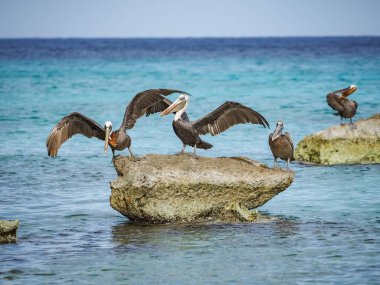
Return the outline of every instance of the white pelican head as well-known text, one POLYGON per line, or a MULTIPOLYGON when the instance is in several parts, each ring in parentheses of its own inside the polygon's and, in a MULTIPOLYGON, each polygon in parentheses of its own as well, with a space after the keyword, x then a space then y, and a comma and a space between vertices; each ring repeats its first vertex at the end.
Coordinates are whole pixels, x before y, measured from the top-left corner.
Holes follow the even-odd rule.
POLYGON ((176 113, 176 119, 177 117, 179 118, 186 109, 190 98, 190 95, 185 93, 183 93, 179 95, 179 97, 174 102, 163 111, 162 110, 161 116, 164 116, 170 113, 176 113))
POLYGON ((277 122, 275 131, 273 133, 272 137, 272 141, 276 140, 277 138, 281 136, 282 132, 282 130, 284 127, 284 125, 282 121, 278 121, 280 122, 277 122))

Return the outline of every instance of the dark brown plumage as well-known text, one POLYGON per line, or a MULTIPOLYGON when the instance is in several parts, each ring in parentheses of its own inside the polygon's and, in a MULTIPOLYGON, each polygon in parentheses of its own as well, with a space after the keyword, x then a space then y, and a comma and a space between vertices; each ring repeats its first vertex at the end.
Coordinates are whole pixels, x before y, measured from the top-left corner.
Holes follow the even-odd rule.
POLYGON ((269 124, 263 116, 257 112, 239 103, 233 102, 226 102, 210 113, 197 121, 192 122, 184 115, 188 104, 189 98, 189 94, 181 94, 177 100, 161 113, 161 116, 174 112, 176 112, 173 122, 173 128, 177 136, 181 139, 183 146, 181 153, 184 152, 186 145, 193 146, 195 156, 197 148, 208 149, 212 147, 212 145, 201 140, 200 136, 209 133, 214 136, 237 124, 242 124, 246 123, 259 124, 269 128, 269 124))
POLYGON ((287 163, 287 169, 289 169, 289 163, 294 160, 294 146, 291 138, 289 133, 282 134, 283 124, 281 121, 276 124, 276 130, 272 133, 269 136, 269 145, 271 150, 274 157, 274 167, 278 166, 277 165, 277 158, 279 158, 286 161, 287 163))
POLYGON ((105 129, 96 122, 77 112, 74 112, 69 115, 62 118, 60 122, 55 126, 49 135, 47 139, 46 144, 48 151, 48 155, 53 157, 57 155, 58 150, 63 143, 74 135, 77 134, 81 134, 89 138, 95 137, 104 141, 105 137, 105 129))
POLYGON ((219 107, 207 115, 193 123, 194 127, 198 133, 204 135, 208 133, 214 136, 220 133, 237 124, 242 124, 246 123, 259 124, 263 125, 265 127, 269 127, 269 124, 263 116, 257 112, 239 103, 227 101, 219 107))
POLYGON ((174 131, 178 138, 180 138, 183 144, 183 149, 182 147, 181 153, 183 153, 185 149, 185 146, 188 145, 194 147, 194 153, 196 152, 196 148, 205 149, 209 149, 213 147, 213 145, 206 142, 202 140, 196 130, 192 127, 193 123, 191 122, 190 121, 186 113, 184 112, 181 116, 179 120, 173 120, 172 126, 174 131))
POLYGON ((167 108, 172 102, 161 95, 166 96, 175 93, 184 93, 183 91, 170 89, 150 89, 139 93, 134 97, 127 107, 120 129, 132 129, 137 119, 144 115, 149 115, 155 113, 160 112, 167 108))
POLYGON ((127 147, 132 157, 132 154, 130 149, 131 143, 131 139, 126 133, 126 129, 131 129, 135 124, 137 119, 145 115, 147 116, 154 113, 161 112, 171 104, 171 101, 162 96, 174 93, 183 93, 182 91, 171 89, 151 89, 139 93, 135 95, 127 107, 125 113, 124 118, 119 130, 112 132, 112 126, 111 122, 107 122, 104 128, 100 126, 97 122, 79 113, 75 112, 61 119, 61 121, 53 128, 48 137, 46 143, 48 151, 48 155, 53 157, 56 156, 61 145, 75 134, 81 134, 89 138, 95 137, 101 140, 105 140, 105 152, 109 144, 114 155, 114 151, 117 150, 121 151, 127 147))
POLYGON ((330 93, 326 96, 326 99, 328 104, 333 110, 337 111, 337 116, 338 114, 341 118, 341 124, 342 122, 342 118, 349 118, 350 120, 351 125, 352 123, 352 117, 354 117, 356 113, 358 106, 357 102, 354 101, 347 98, 348 96, 357 90, 356 86, 354 85, 350 85, 350 87, 330 93))

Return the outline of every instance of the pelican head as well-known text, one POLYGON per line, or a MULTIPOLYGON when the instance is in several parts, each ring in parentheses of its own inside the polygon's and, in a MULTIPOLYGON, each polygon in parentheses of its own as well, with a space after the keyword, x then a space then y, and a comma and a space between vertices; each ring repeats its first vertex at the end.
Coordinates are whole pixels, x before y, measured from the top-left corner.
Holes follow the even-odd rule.
POLYGON ((109 138, 112 132, 112 123, 110 121, 106 121, 105 124, 104 128, 105 130, 105 139, 104 152, 107 152, 108 146, 108 144, 109 138))
POLYGON ((276 140, 277 138, 281 136, 282 132, 282 130, 284 127, 284 125, 282 121, 278 121, 280 122, 277 122, 275 131, 274 132, 272 136, 272 141, 276 140))
POLYGON ((357 86, 355 85, 350 85, 350 86, 344 89, 339 90, 334 92, 334 93, 338 93, 338 94, 340 93, 342 97, 347 97, 356 91, 357 91, 357 86))
POLYGON ((356 90, 357 92, 357 86, 355 85, 351 85, 348 87, 348 91, 346 96, 348 96, 355 92, 356 90))
POLYGON ((175 113, 185 109, 189 101, 189 96, 191 95, 184 93, 182 93, 174 102, 163 111, 162 111, 160 115, 163 116, 167 115, 171 113, 175 113))

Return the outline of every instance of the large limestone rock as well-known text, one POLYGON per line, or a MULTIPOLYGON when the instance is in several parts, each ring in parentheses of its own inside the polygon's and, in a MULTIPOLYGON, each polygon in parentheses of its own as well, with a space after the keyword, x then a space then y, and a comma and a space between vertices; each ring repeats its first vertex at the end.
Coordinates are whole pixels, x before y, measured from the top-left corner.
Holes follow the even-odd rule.
POLYGON ((349 125, 340 125, 334 126, 306 137, 298 143, 295 153, 295 159, 299 161, 308 162, 326 165, 341 164, 359 164, 380 163, 380 113, 369 118, 360 120, 354 123, 354 129, 349 125))
POLYGON ((124 157, 118 157, 114 159, 114 165, 119 177, 111 183, 112 193, 110 199, 111 206, 131 220, 146 223, 161 223, 210 219, 226 221, 253 221, 257 215, 257 211, 248 211, 262 205, 289 186, 294 178, 294 173, 276 169, 271 169, 259 163, 246 158, 237 157, 231 158, 213 158, 201 157, 195 158, 186 154, 181 155, 146 155, 137 161, 124 157))
POLYGON ((17 229, 19 224, 19 221, 17 220, 0 220, 0 243, 4 243, 15 242, 17 237, 16 236, 17 229))

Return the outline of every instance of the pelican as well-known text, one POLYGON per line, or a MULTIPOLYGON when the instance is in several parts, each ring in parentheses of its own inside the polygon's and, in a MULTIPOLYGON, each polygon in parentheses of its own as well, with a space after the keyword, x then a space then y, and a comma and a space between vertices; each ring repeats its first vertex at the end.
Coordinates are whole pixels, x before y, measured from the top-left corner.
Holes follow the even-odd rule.
POLYGON ((278 166, 277 165, 277 158, 279 158, 283 160, 286 160, 287 164, 287 170, 289 170, 289 163, 294 160, 294 146, 291 138, 289 133, 282 134, 282 131, 284 127, 284 125, 282 121, 278 121, 280 122, 277 122, 275 131, 269 135, 269 145, 271 149, 272 153, 274 157, 274 167, 278 166))
POLYGON ((350 123, 352 126, 352 118, 356 113, 356 111, 358 107, 358 103, 352 100, 348 100, 350 99, 346 98, 357 90, 357 88, 355 85, 351 85, 347 88, 343 89, 330 93, 326 96, 327 102, 330 107, 338 112, 336 115, 339 115, 341 118, 341 126, 342 124, 342 119, 344 118, 348 118, 350 119, 350 123))
POLYGON ((207 149, 211 149, 212 145, 202 140, 199 136, 209 133, 214 136, 237 124, 247 123, 260 124, 265 127, 269 127, 269 124, 263 116, 257 112, 239 103, 227 101, 218 108, 202 118, 196 121, 191 122, 185 112, 189 103, 189 94, 181 94, 176 101, 175 101, 161 113, 161 117, 171 113, 175 113, 173 124, 173 128, 175 133, 184 144, 180 153, 184 153, 185 149, 187 145, 194 147, 193 155, 196 156, 196 148, 207 149))
POLYGON ((169 106, 172 102, 161 95, 168 95, 174 93, 184 93, 183 91, 168 89, 150 89, 136 94, 127 107, 125 113, 122 124, 118 130, 113 131, 111 122, 107 121, 103 127, 95 121, 77 112, 74 112, 62 118, 58 124, 53 128, 48 137, 46 143, 48 155, 52 157, 56 156, 61 145, 75 134, 81 134, 89 138, 95 137, 105 141, 104 146, 104 150, 106 153, 109 145, 112 150, 113 156, 115 158, 115 150, 121 151, 128 148, 131 157, 133 157, 131 150, 131 138, 126 132, 127 129, 131 129, 135 124, 137 119, 145 115, 147 116, 154 113, 160 112, 169 106))

